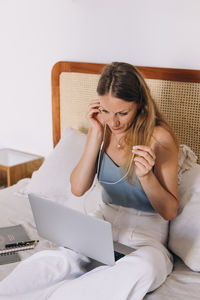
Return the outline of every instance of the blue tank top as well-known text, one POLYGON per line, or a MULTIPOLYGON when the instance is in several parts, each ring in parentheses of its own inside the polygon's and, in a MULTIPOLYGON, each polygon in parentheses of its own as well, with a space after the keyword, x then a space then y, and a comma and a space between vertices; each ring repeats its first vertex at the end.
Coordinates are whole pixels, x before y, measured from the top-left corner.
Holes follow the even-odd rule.
POLYGON ((102 156, 98 177, 98 179, 103 188, 102 193, 102 199, 105 204, 111 204, 123 206, 147 212, 156 212, 152 206, 143 189, 142 188, 140 183, 134 171, 133 173, 132 180, 132 184, 128 183, 127 178, 124 179, 118 183, 114 184, 109 184, 103 183, 100 181, 109 182, 115 182, 124 176, 122 169, 114 163, 112 159, 104 152, 102 156))

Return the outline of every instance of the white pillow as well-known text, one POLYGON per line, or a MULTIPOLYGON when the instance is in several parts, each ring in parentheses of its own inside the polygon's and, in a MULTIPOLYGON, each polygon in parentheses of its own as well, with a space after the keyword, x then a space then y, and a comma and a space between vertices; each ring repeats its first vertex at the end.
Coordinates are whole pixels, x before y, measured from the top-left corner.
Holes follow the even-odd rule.
POLYGON ((180 206, 179 213, 177 217, 170 221, 169 240, 168 245, 169 249, 179 256, 189 268, 195 271, 200 271, 200 164, 195 164, 192 168, 188 170, 183 173, 179 187, 179 193, 181 201, 180 206))
POLYGON ((95 186, 92 190, 88 191, 84 196, 80 197, 74 196, 71 192, 70 179, 70 175, 73 169, 78 162, 84 149, 84 147, 86 140, 86 135, 77 130, 67 127, 62 132, 61 138, 59 142, 50 154, 46 159, 38 171, 34 172, 32 177, 24 193, 33 193, 41 196, 45 198, 71 207, 79 210, 83 212, 90 212, 94 210, 101 196, 101 190, 99 186, 95 186))

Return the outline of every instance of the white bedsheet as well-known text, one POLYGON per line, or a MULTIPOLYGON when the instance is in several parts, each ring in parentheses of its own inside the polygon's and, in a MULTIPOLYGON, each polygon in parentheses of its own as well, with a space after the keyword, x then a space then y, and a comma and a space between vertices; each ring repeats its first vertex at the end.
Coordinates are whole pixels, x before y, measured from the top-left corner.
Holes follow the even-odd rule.
MULTIPOLYGON (((24 259, 39 251, 46 249, 53 249, 57 247, 54 244, 38 236, 30 206, 28 199, 25 195, 23 195, 17 192, 27 185, 30 179, 23 179, 15 185, 5 189, 0 190, 0 227, 4 227, 22 224, 30 238, 31 239, 39 239, 39 244, 32 250, 25 251, 19 252, 21 259, 24 259)), ((13 264, 0 265, 0 281, 5 277, 15 268, 18 263, 11 263, 13 264)))
POLYGON ((192 271, 177 257, 175 257, 174 266, 173 272, 169 275, 167 279, 163 285, 152 293, 147 294, 144 299, 147 300, 191 300, 189 299, 195 300, 199 300, 200 298, 200 273, 192 271))
MULTIPOLYGON (((39 237, 36 230, 27 196, 20 194, 18 191, 25 187, 28 183, 30 179, 24 179, 17 184, 9 188, 0 191, 0 227, 22 224, 25 228, 31 239, 37 239, 41 240, 34 250, 24 251, 19 254, 23 260, 35 253, 43 250, 54 249, 58 249, 54 244, 39 237)), ((173 271, 163 285, 155 291, 145 296, 144 300, 178 300, 199 299, 200 291, 200 273, 194 272, 187 268, 179 258, 175 258, 174 270, 173 271)), ((14 270, 18 263, 12 263, 14 264, 0 265, 0 280, 10 275, 11 271, 14 270)), ((20 297, 20 300, 25 299, 42 299, 41 292, 37 291, 30 294, 28 298, 20 297)), ((55 285, 44 292, 51 295, 52 289, 58 289, 61 284, 56 282, 55 285)), ((18 300, 16 298, 8 297, 0 298, 1 300, 12 299, 18 300)), ((55 267, 55 272, 59 271, 55 267)), ((38 278, 39 281, 42 278, 38 278)))

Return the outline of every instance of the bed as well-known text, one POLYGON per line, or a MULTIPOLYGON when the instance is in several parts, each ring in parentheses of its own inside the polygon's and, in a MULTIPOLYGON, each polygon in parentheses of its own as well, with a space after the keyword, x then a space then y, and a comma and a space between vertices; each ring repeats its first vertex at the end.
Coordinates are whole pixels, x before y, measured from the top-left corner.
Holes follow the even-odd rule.
MULTIPOLYGON (((99 77, 104 65, 92 63, 58 62, 52 67, 52 101, 53 137, 54 149, 46 158, 43 164, 38 171, 34 172, 31 179, 23 179, 13 186, 0 191, 0 208, 1 214, 0 227, 22 224, 29 235, 31 239, 40 239, 39 243, 34 250, 24 251, 20 253, 22 261, 34 253, 47 249, 57 249, 56 245, 40 237, 37 232, 28 200, 28 192, 36 193, 52 201, 56 201, 85 213, 90 213, 94 211, 101 196, 101 189, 99 185, 85 195, 79 198, 72 195, 70 189, 69 178, 71 171, 79 159, 84 146, 87 131, 89 125, 85 117, 88 104, 91 100, 97 98, 96 88, 99 77)), ((153 95, 161 110, 165 114, 178 137, 180 142, 179 177, 179 192, 181 199, 179 214, 175 219, 170 222, 168 247, 174 257, 174 269, 162 286, 155 291, 146 295, 145 300, 173 299, 174 300, 199 299, 200 291, 200 223, 199 219, 200 209, 200 105, 200 70, 192 70, 146 67, 136 66, 142 73, 150 88, 153 95)), ((18 263, 0 265, 0 279, 2 280, 8 276, 18 263)))

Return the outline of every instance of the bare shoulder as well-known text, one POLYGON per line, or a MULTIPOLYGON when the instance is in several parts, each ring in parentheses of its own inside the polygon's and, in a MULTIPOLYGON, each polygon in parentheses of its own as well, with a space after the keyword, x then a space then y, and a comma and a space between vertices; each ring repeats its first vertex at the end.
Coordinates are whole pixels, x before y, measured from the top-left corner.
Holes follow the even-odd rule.
POLYGON ((160 152, 164 153, 168 152, 173 153, 176 155, 178 152, 177 145, 172 135, 168 130, 161 126, 156 126, 153 132, 152 141, 152 147, 154 148, 155 152, 160 152))

